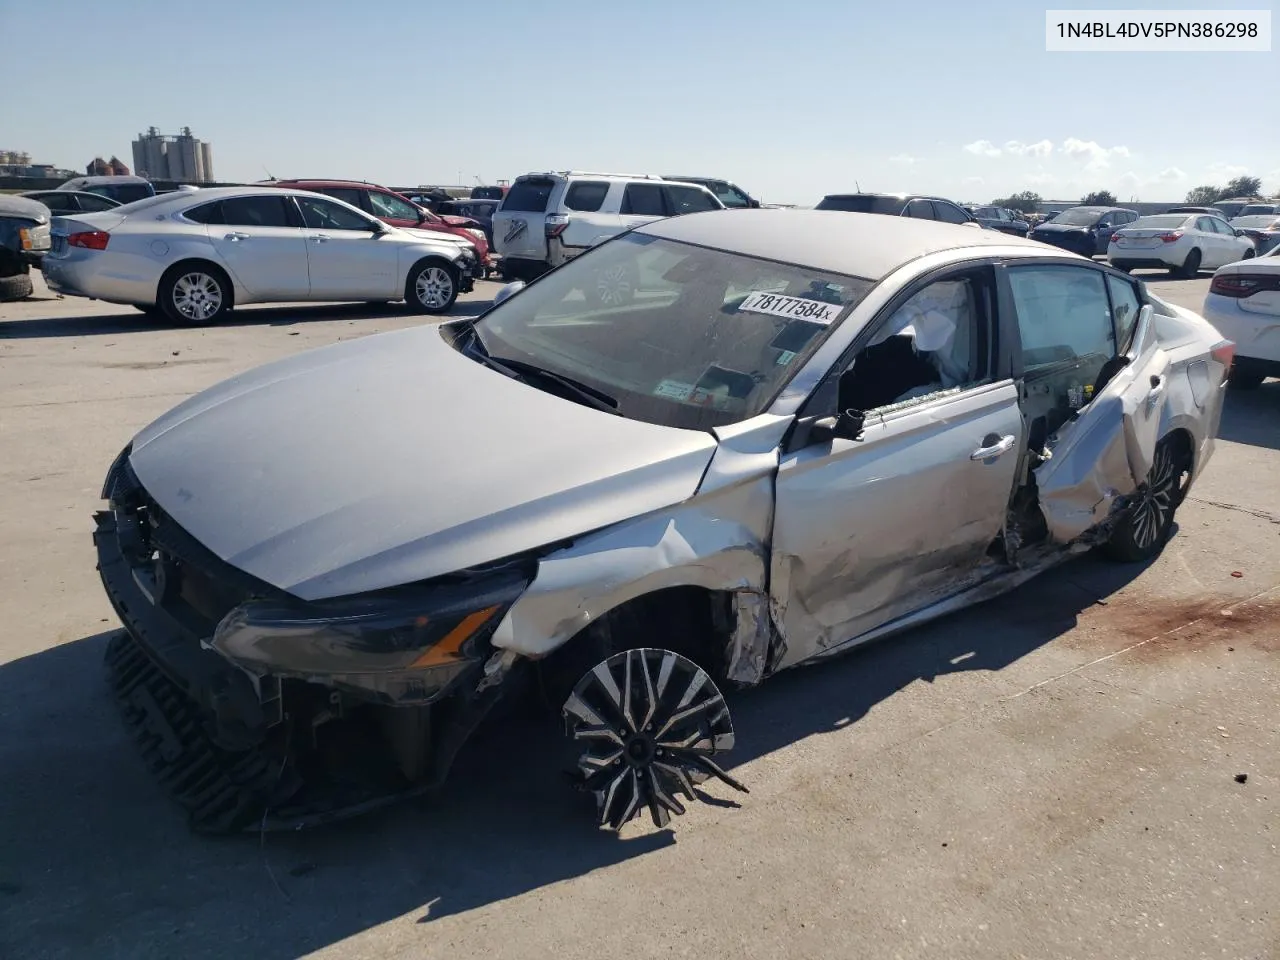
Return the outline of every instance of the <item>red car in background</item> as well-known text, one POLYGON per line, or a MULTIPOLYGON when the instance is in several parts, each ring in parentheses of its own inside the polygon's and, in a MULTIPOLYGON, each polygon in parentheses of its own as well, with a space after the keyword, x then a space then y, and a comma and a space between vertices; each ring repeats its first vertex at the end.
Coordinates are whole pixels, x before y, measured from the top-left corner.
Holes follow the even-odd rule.
POLYGON ((385 187, 360 181, 332 180, 307 180, 296 179, 263 181, 266 185, 321 193, 350 204, 393 226, 404 228, 428 230, 452 234, 467 240, 475 245, 480 265, 487 272, 494 266, 486 237, 478 222, 468 217, 446 215, 441 216, 415 204, 405 197, 385 187))

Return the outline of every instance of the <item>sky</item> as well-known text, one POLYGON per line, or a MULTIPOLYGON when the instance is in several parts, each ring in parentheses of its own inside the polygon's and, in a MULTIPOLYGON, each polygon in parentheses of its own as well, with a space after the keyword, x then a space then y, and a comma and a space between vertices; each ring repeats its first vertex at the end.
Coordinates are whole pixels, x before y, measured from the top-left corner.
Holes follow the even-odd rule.
MULTIPOLYGON (((595 0, 589 2, 350 0, 219 0, 192 13, 189 4, 138 0, 112 6, 80 0, 45 3, 0 0, 0 38, 49 41, 90 22, 83 47, 58 44, 29 71, 26 91, 0 103, 0 149, 27 150, 35 161, 82 169, 96 154, 132 162, 131 141, 150 125, 172 134, 184 125, 211 144, 216 178, 239 182, 274 177, 352 178, 392 185, 492 183, 534 171, 570 169, 725 177, 767 202, 813 204, 827 192, 862 190, 930 192, 964 202, 983 202, 1024 190, 1068 201, 1105 188, 1124 201, 1181 200, 1189 188, 1246 173, 1263 177, 1264 191, 1280 195, 1280 111, 1274 93, 1280 53, 1047 53, 1044 9, 1203 9, 1207 2, 944 0, 881 2, 790 0, 595 0)), ((1232 8, 1274 9, 1262 0, 1233 0, 1232 8)))

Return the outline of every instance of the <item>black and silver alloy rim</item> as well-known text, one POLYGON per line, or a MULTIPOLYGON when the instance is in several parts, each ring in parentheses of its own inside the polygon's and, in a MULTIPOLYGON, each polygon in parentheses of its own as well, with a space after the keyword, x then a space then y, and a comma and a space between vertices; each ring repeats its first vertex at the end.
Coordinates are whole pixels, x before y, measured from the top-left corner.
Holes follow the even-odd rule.
POLYGON ((1162 443, 1156 448, 1147 482, 1134 509, 1132 524, 1134 545, 1143 550, 1150 548, 1164 535, 1170 525, 1180 487, 1181 473, 1172 450, 1168 444, 1162 443))
POLYGON ((693 662, 671 651, 649 647, 624 651, 607 658, 583 676, 562 707, 569 734, 586 748, 578 763, 584 787, 596 796, 600 824, 616 830, 647 808, 655 825, 661 828, 686 809, 677 796, 696 801, 695 785, 713 776, 742 792, 749 792, 712 758, 734 747, 734 735, 728 707, 710 676, 693 662))

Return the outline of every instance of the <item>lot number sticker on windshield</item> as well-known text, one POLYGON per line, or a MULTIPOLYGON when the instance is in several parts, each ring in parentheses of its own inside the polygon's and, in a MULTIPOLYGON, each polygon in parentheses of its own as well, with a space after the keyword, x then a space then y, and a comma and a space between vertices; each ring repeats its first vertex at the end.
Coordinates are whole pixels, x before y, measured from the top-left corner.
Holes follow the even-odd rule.
POLYGON ((843 309, 841 305, 772 293, 754 292, 747 295, 740 305, 738 310, 774 315, 794 319, 798 319, 825 326, 833 322, 843 309))

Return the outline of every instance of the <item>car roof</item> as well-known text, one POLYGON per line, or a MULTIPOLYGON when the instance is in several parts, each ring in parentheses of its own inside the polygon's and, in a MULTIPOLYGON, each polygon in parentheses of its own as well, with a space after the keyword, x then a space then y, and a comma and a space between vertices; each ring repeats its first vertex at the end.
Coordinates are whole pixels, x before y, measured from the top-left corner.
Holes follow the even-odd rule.
POLYGON ((835 198, 870 197, 898 198, 906 201, 912 199, 947 199, 930 195, 911 193, 873 192, 858 192, 844 192, 827 194, 823 199, 835 198))
POLYGON ((50 216, 50 210, 43 204, 33 199, 17 195, 0 194, 0 216, 11 217, 18 217, 43 222, 47 221, 50 216))
POLYGON ((151 183, 146 178, 134 175, 100 175, 96 176, 85 176, 73 178, 63 183, 57 190, 75 190, 75 185, 122 184, 147 184, 151 183))
POLYGON ((276 184, 306 184, 314 186, 345 187, 371 189, 389 192, 395 192, 382 185, 364 181, 329 179, 286 178, 272 181, 261 181, 260 185, 269 186, 276 184))
POLYGON ((874 280, 880 279, 905 262, 944 250, 987 247, 1016 247, 1029 256, 1062 256, 1062 251, 1023 238, 977 228, 922 219, 836 211, 770 209, 699 212, 660 220, 636 228, 634 232, 760 258, 804 265, 814 269, 874 280))

